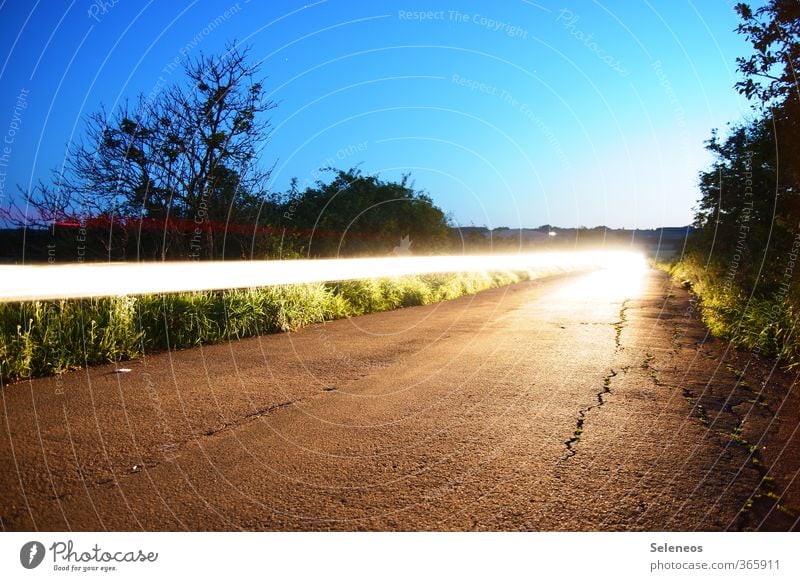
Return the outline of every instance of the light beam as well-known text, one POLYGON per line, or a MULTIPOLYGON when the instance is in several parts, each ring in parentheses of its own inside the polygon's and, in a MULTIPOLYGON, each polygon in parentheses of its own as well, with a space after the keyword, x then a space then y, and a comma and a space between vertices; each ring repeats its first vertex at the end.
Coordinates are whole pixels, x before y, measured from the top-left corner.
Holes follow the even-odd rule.
POLYGON ((0 302, 65 299, 231 289, 378 278, 439 273, 515 270, 530 270, 537 276, 597 268, 630 269, 644 264, 644 259, 639 253, 623 251, 543 252, 521 254, 469 255, 308 260, 204 262, 108 263, 45 265, 0 266, 0 302))

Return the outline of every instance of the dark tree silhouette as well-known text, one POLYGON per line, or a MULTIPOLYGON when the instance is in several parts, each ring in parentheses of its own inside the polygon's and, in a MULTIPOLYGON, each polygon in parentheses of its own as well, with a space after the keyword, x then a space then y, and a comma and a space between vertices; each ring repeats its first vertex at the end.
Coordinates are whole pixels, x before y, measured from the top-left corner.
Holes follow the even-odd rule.
POLYGON ((800 63, 800 3, 795 0, 771 0, 756 10, 743 3, 737 4, 736 9, 742 20, 737 29, 752 44, 753 54, 737 59, 738 69, 744 78, 734 87, 754 103, 754 118, 729 128, 727 137, 721 139, 715 130, 706 145, 716 159, 707 171, 701 172, 699 183, 701 195, 696 211, 696 225, 700 229, 694 241, 696 258, 720 272, 727 271, 731 281, 755 296, 770 296, 784 280, 785 268, 800 227, 800 203, 798 185, 800 178, 800 127, 798 123, 798 67, 800 63))
MULTIPOLYGON (((736 84, 737 89, 756 104, 758 110, 772 117, 774 124, 775 144, 778 154, 781 177, 786 176, 796 184, 792 194, 797 197, 798 193, 796 185, 800 182, 800 3, 796 0, 771 0, 754 11, 745 3, 740 3, 735 7, 743 22, 736 29, 744 35, 753 47, 753 55, 737 59, 738 69, 744 76, 743 80, 736 84)), ((800 200, 795 200, 791 208, 796 217, 800 217, 800 200)))
POLYGON ((747 3, 736 4, 736 10, 743 22, 736 29, 753 45, 754 53, 750 56, 737 58, 738 70, 746 77, 736 84, 736 89, 749 98, 753 98, 768 104, 779 104, 788 98, 797 96, 800 89, 797 78, 800 71, 800 3, 795 0, 772 0, 754 11, 747 3))
POLYGON ((63 171, 54 172, 52 184, 41 183, 30 192, 23 192, 27 208, 6 210, 5 219, 28 225, 49 225, 66 220, 77 221, 82 216, 101 217, 127 237, 126 223, 139 218, 137 249, 149 257, 164 258, 168 255, 185 254, 188 245, 196 255, 210 258, 216 256, 221 243, 216 223, 242 218, 255 219, 261 203, 267 198, 263 193, 270 171, 262 167, 257 158, 258 150, 268 136, 269 123, 262 115, 276 105, 268 100, 256 66, 248 64, 248 50, 231 45, 221 56, 202 56, 185 64, 186 83, 169 86, 149 99, 141 95, 134 105, 126 104, 111 115, 101 110, 88 117, 85 138, 71 148, 63 171), (142 234, 141 219, 161 230, 157 236, 142 234))
POLYGON ((405 176, 398 182, 386 182, 375 176, 364 175, 356 168, 347 171, 325 168, 334 175, 329 182, 318 181, 315 186, 299 192, 296 181, 285 198, 281 225, 294 231, 293 244, 300 252, 311 256, 359 255, 392 253, 396 246, 415 253, 434 253, 443 249, 449 242, 449 230, 446 216, 433 202, 427 194, 415 190, 409 182, 409 176, 405 176))

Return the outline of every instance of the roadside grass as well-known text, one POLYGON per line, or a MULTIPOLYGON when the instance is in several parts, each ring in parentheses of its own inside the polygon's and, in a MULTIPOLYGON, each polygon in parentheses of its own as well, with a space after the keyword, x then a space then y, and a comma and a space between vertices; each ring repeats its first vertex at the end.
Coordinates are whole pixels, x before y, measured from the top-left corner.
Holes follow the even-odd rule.
POLYGON ((327 284, 313 284, 220 291, 0 304, 0 380, 3 384, 21 379, 58 374, 93 364, 124 361, 140 357, 143 353, 185 348, 277 332, 291 331, 310 324, 399 308, 435 303, 522 281, 562 273, 557 269, 533 271, 454 273, 352 281, 327 284))
POLYGON ((771 297, 750 296, 748 292, 726 279, 724 270, 712 267, 705 268, 690 256, 674 264, 656 264, 655 266, 667 272, 679 283, 689 288, 697 298, 703 321, 713 335, 728 340, 734 345, 768 357, 776 357, 790 370, 800 366, 800 339, 794 330, 799 312, 791 295, 775 295, 771 297))

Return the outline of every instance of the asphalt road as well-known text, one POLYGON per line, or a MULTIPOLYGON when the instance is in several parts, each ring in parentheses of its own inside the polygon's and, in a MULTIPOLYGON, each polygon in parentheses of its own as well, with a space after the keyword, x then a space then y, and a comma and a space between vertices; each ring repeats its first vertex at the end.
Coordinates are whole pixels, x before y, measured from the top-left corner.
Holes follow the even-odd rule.
POLYGON ((114 366, 102 366, 57 377, 17 383, 3 388, 0 436, 0 523, 4 530, 786 530, 796 528, 800 500, 800 401, 794 379, 766 361, 709 338, 685 290, 673 287, 664 274, 652 270, 627 279, 603 271, 520 284, 453 301, 312 326, 297 332, 151 356, 122 364, 130 373, 114 373, 114 366))

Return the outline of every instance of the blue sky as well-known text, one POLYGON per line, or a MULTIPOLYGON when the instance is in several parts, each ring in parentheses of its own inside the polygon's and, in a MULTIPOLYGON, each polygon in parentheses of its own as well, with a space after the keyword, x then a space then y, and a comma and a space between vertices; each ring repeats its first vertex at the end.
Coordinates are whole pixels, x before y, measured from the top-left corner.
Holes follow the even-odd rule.
POLYGON ((748 115, 748 103, 731 88, 738 79, 734 58, 748 53, 747 43, 733 31, 738 23, 732 3, 724 0, 574 1, 395 1, 247 2, 21 1, 0 3, 0 134, 15 128, 6 166, 3 196, 14 196, 17 184, 26 187, 62 164, 70 142, 80 138, 85 117, 103 105, 110 110, 126 99, 158 89, 160 81, 181 82, 180 69, 164 69, 172 63, 221 50, 231 39, 252 47, 252 60, 260 62, 270 96, 279 106, 269 113, 273 131, 262 152, 263 164, 275 166, 272 188, 283 191, 292 177, 311 184, 322 166, 354 167, 390 180, 410 172, 416 187, 425 191, 460 225, 532 227, 547 223, 562 226, 652 227, 689 224, 697 194, 696 175, 711 160, 702 147, 711 130, 748 115), (14 115, 19 92, 24 91, 26 108, 14 115))

